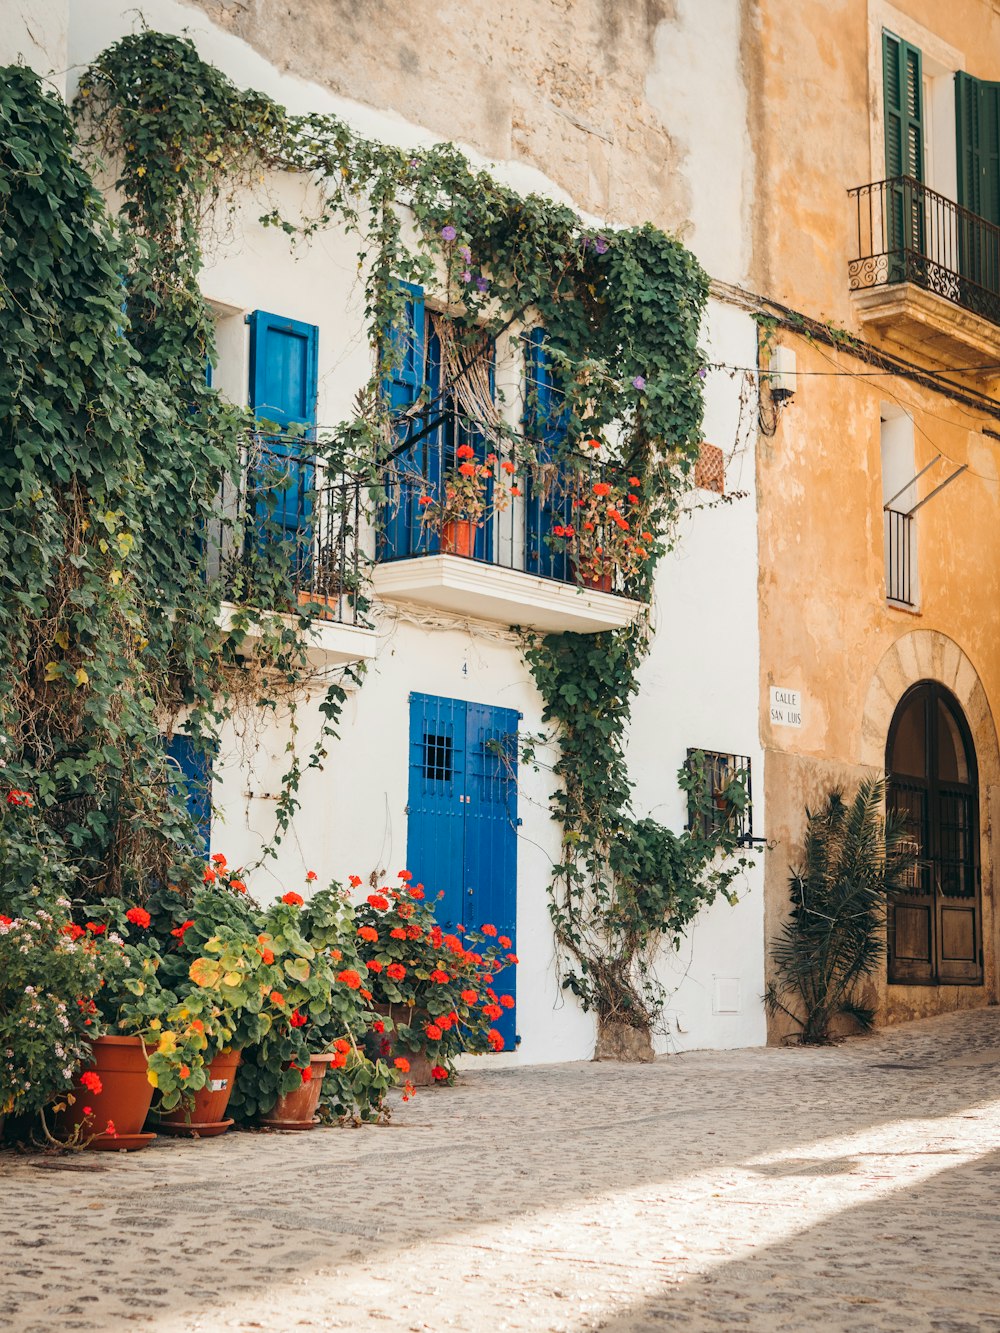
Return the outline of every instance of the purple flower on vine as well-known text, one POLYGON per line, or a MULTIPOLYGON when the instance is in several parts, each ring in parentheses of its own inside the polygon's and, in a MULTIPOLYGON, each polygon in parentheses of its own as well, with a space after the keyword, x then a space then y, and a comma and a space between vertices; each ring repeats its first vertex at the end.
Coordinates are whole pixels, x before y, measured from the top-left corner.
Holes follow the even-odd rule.
POLYGON ((597 236, 594 240, 593 244, 596 251, 600 256, 607 252, 609 245, 605 237, 601 236, 597 236))
POLYGON ((472 276, 470 270, 464 270, 461 274, 461 278, 464 283, 469 283, 472 276))
POLYGON ((697 372, 698 378, 703 380, 706 376, 708 370, 704 367, 700 367, 697 372))
POLYGON ((646 381, 644 377, 640 375, 637 375, 632 382, 634 388, 641 391, 646 387, 646 381))
POLYGON ((466 264, 470 264, 471 262, 472 255, 470 247, 466 246, 459 247, 459 254, 466 264))
POLYGON ((486 293, 489 288, 489 282, 484 276, 479 276, 476 280, 476 284, 477 290, 481 293, 486 293))
POLYGON ((450 224, 446 224, 441 231, 442 238, 447 242, 455 241, 457 234, 456 228, 450 224))

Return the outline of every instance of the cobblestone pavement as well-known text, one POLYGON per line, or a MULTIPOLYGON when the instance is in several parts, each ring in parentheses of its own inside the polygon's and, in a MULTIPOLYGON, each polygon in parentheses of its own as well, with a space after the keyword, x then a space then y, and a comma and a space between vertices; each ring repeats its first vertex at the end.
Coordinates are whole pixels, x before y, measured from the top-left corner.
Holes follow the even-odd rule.
POLYGON ((385 1127, 319 1130, 306 1135, 243 1134, 193 1143, 160 1141, 139 1154, 34 1157, 0 1154, 0 1329, 18 1331, 147 1329, 162 1333, 227 1330, 558 1330, 617 1333, 633 1330, 932 1330, 949 1333, 1000 1329, 1000 1008, 915 1023, 833 1048, 690 1053, 643 1067, 586 1064, 475 1072, 454 1089, 423 1091, 385 1127))

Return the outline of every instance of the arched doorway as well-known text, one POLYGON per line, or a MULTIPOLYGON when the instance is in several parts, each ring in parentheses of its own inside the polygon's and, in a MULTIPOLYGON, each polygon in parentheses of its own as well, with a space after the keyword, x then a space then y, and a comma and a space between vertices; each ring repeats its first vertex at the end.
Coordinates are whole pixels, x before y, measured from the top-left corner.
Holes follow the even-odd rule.
POLYGON ((934 985, 983 983, 983 967, 978 834, 978 777, 975 751, 966 718, 952 692, 934 681, 922 681, 909 689, 898 704, 888 732, 886 762, 888 807, 906 816, 924 864, 914 871, 908 888, 888 905, 888 983, 934 985))

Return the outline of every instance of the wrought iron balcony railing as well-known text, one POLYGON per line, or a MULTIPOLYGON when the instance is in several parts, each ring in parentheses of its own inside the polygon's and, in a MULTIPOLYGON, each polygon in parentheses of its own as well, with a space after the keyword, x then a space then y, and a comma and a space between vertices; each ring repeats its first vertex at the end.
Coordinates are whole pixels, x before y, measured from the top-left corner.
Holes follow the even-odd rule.
POLYGON ((301 438, 254 434, 246 445, 238 485, 227 479, 219 494, 218 519, 209 527, 205 548, 208 576, 222 579, 227 601, 260 609, 287 611, 308 606, 314 618, 357 626, 361 619, 359 548, 362 483, 357 476, 329 468, 301 438))
POLYGON ((908 281, 994 323, 1000 323, 1000 228, 934 191, 907 175, 850 189, 856 252, 849 261, 850 290, 861 290, 908 281))
POLYGON ((377 559, 387 562, 441 554, 456 554, 475 561, 628 597, 635 558, 618 559, 630 540, 625 530, 606 516, 617 500, 627 509, 629 487, 623 473, 595 457, 558 452, 554 442, 534 441, 537 464, 513 463, 513 440, 452 408, 431 405, 421 413, 407 415, 395 424, 399 443, 385 470, 377 559), (467 481, 468 503, 454 499, 443 515, 442 507, 464 461, 479 473, 467 481), (595 486, 606 487, 608 504, 595 505, 595 486), (466 516, 482 505, 482 514, 472 522, 466 516))

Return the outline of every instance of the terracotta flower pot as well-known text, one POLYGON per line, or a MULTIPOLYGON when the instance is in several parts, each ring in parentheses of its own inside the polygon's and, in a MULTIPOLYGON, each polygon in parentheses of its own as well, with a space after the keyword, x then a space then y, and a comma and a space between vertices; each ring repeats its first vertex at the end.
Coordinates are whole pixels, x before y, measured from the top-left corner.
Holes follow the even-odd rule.
POLYGON ((266 1117, 262 1117, 259 1122, 262 1126, 282 1130, 311 1130, 319 1121, 316 1111, 321 1093, 323 1080, 328 1067, 336 1058, 335 1052, 310 1056, 311 1077, 294 1090, 280 1096, 266 1117))
POLYGON ((476 524, 473 520, 453 520, 443 524, 440 531, 440 549, 442 554, 452 554, 468 557, 474 556, 476 524))
POLYGON ((151 1132, 142 1132, 149 1111, 154 1089, 148 1080, 146 1052, 141 1038, 134 1036, 101 1036, 93 1042, 91 1066, 82 1073, 94 1072, 100 1080, 101 1090, 95 1093, 79 1081, 73 1090, 75 1101, 59 1117, 59 1126, 65 1133, 81 1126, 84 1139, 90 1138, 85 1146, 91 1150, 132 1150, 146 1147, 156 1136, 151 1132), (107 1130, 109 1122, 114 1132, 107 1130))
MULTIPOLYGON (((404 1049, 397 1049, 396 1033, 387 1031, 382 1038, 389 1046, 389 1052, 382 1057, 391 1063, 398 1057, 404 1058, 409 1062, 410 1068, 408 1073, 403 1074, 403 1081, 408 1081, 416 1087, 439 1086, 431 1073, 433 1065, 427 1053, 426 1046, 422 1046, 417 1052, 404 1049)), ((426 1013, 420 1013, 405 1005, 374 1004, 375 1011, 392 1020, 408 1026, 420 1026, 429 1019, 426 1013)))
POLYGON ((585 573, 573 562, 572 567, 575 582, 580 586, 599 591, 608 593, 612 592, 613 577, 610 571, 599 574, 591 573, 585 573))
POLYGON ((224 1117, 231 1096, 240 1059, 240 1051, 226 1050, 217 1054, 210 1063, 208 1069, 208 1083, 194 1094, 193 1105, 182 1104, 174 1111, 154 1117, 155 1126, 164 1133, 193 1135, 199 1137, 210 1137, 222 1134, 233 1124, 233 1120, 224 1117))

